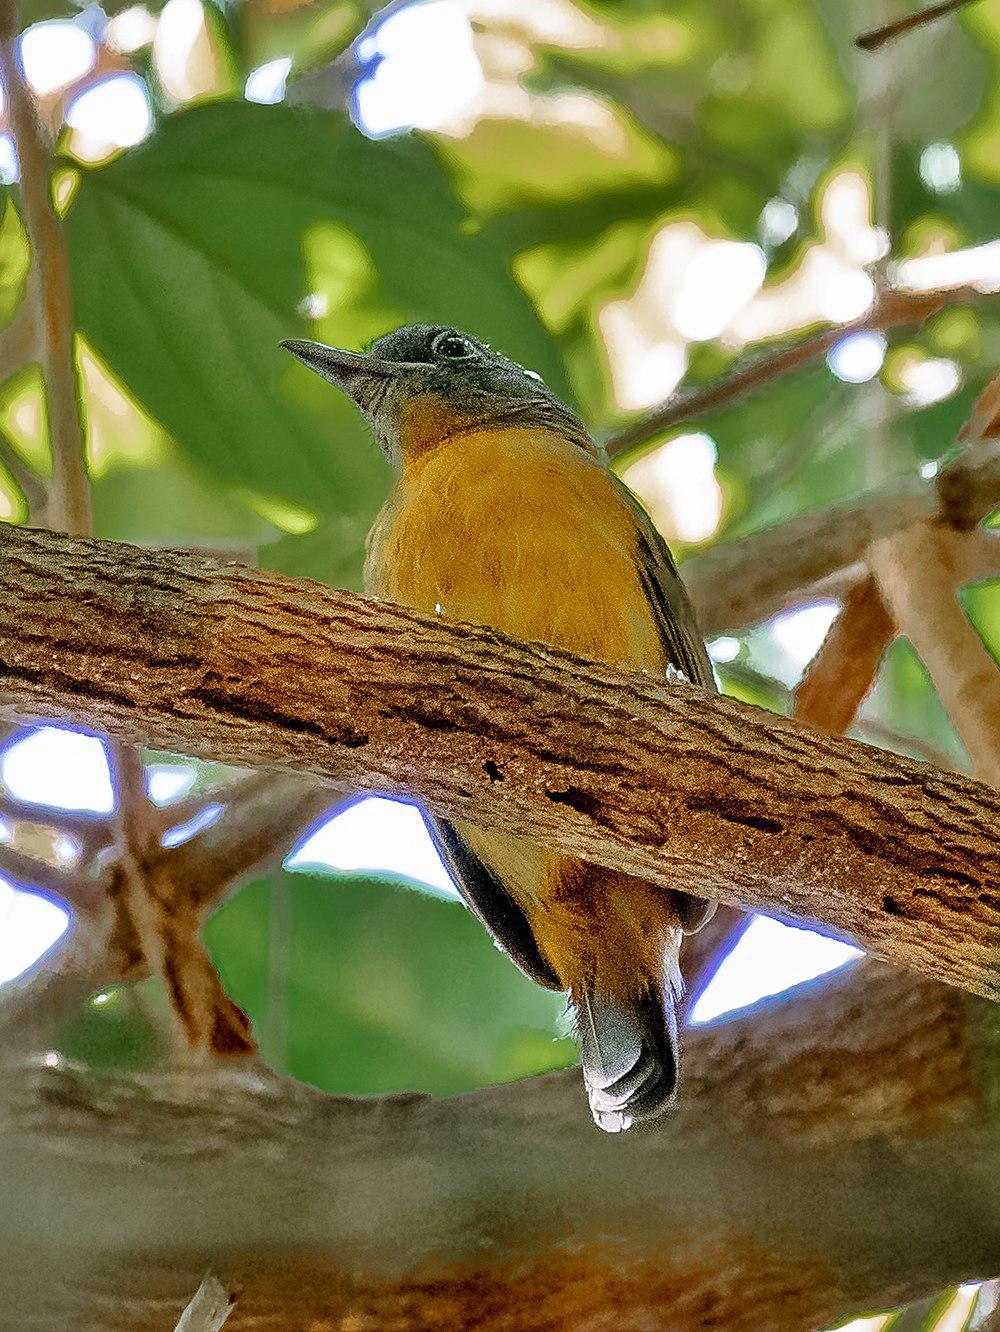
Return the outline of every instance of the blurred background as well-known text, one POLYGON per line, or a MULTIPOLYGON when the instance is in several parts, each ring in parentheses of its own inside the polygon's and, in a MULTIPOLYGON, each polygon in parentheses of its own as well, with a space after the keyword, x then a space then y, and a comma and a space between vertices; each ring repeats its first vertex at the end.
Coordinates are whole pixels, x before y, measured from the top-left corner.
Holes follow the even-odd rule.
MULTIPOLYGON (((97 536, 201 548, 346 587, 358 587, 364 536, 389 484, 384 464, 349 405, 276 348, 281 337, 308 336, 352 348, 405 321, 442 321, 469 328, 544 377, 603 438, 677 388, 704 385, 771 343, 862 316, 887 278, 912 288, 1000 289, 1000 0, 986 0, 869 55, 853 46, 855 35, 896 14, 879 0, 614 1, 430 0, 375 9, 345 0, 181 0, 128 6, 25 1, 23 67, 59 154, 55 187, 69 242, 97 536)), ((211 920, 207 937, 229 992, 253 1016, 265 1054, 278 1068, 335 1092, 457 1091, 573 1062, 559 1000, 521 978, 464 910, 412 807, 366 798, 321 821, 276 873, 245 888, 211 920)), ((622 456, 616 463, 680 558, 906 474, 934 475, 1000 355, 997 303, 963 301, 935 316, 919 334, 844 336, 824 361, 622 456)), ((24 804, 108 817, 114 796, 98 739, 48 726, 9 737, 0 759, 2 790, 23 808, 0 826, 0 839, 52 867, 73 867, 82 851, 72 833, 30 824, 24 804)), ((856 957, 847 945, 756 918, 696 1005, 695 1021, 710 1020, 856 957)), ((836 611, 823 601, 709 645, 725 691, 781 712, 836 611)), ((858 724, 862 738, 961 769, 966 756, 908 643, 896 641, 858 724)), ((70 1057, 148 1067, 164 1047, 162 999, 149 987, 100 991, 66 1022, 58 1047, 70 1057)), ((39 371, 29 365, 0 385, 0 518, 26 521, 32 484, 50 466, 39 371)), ((34 883, 0 878, 0 984, 21 975, 72 926, 68 907, 34 883)), ((17 198, 18 160, 0 108, 0 324, 15 318, 31 265, 17 198)), ((166 807, 219 778, 212 765, 149 754, 150 798, 166 807)), ((1000 646, 1000 587, 983 583, 963 595, 989 648, 1000 646)), ((198 830, 182 822, 169 835, 177 843, 198 830)))

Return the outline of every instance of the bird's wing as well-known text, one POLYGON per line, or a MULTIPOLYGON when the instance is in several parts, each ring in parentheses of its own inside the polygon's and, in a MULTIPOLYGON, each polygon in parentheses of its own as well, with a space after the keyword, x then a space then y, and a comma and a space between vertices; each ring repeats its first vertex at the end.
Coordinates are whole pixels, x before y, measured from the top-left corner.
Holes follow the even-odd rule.
POLYGON ((646 512, 632 493, 615 478, 634 516, 636 525, 636 563, 645 594, 656 623, 666 659, 689 681, 714 692, 717 688, 711 663, 689 597, 666 544, 646 512))
POLYGON ((484 926, 497 944, 528 977, 547 989, 563 989, 558 977, 540 951, 527 917, 502 882, 468 845, 451 822, 422 810, 424 821, 432 840, 468 907, 484 926))
MULTIPOLYGON (((689 681, 713 692, 717 690, 713 669, 689 598, 667 545, 638 501, 622 483, 622 489, 635 517, 637 529, 637 565, 645 594, 656 623, 666 659, 689 681)), ((716 902, 677 892, 674 896, 679 923, 686 934, 696 933, 715 914, 716 902)))

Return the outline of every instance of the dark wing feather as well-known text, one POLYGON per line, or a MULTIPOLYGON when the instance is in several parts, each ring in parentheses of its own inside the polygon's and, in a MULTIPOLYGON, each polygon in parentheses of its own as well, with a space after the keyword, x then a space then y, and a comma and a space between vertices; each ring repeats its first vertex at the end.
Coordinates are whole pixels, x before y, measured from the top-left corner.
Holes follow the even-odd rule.
MULTIPOLYGON (((691 682, 714 692, 717 688, 711 662, 698 626, 694 610, 667 545, 636 498, 623 486, 623 490, 636 518, 637 530, 637 565, 645 594, 657 625, 665 656, 691 682)), ((685 933, 692 934, 702 928, 715 913, 716 902, 679 893, 674 893, 679 921, 685 933)))
POLYGON ((641 581, 651 610, 655 619, 666 658, 691 682, 714 692, 716 688, 714 673, 689 597, 665 542, 636 498, 622 485, 622 491, 636 519, 636 559, 641 581))
POLYGON ((466 843, 451 822, 422 810, 424 821, 432 840, 468 907, 484 926, 498 945, 529 978, 546 988, 558 990, 563 988, 558 977, 541 953, 526 916, 500 880, 466 843))

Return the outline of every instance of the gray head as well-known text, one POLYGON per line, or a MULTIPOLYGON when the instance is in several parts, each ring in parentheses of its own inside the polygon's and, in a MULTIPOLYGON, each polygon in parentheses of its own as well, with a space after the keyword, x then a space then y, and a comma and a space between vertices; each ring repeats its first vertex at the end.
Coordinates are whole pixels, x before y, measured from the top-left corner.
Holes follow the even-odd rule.
POLYGON ((404 327, 377 340, 367 352, 346 351, 311 342, 290 340, 281 344, 311 368, 351 397, 370 421, 375 437, 395 466, 454 435, 493 428, 531 427, 553 429, 594 452, 594 446, 577 416, 533 373, 493 350, 477 338, 445 325, 415 325, 404 327))

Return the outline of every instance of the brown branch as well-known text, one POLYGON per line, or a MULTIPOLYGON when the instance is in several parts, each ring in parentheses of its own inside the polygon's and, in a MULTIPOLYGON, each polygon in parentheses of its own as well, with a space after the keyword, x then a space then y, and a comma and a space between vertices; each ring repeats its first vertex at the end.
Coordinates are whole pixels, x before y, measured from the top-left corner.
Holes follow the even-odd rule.
POLYGON ((997 374, 985 387, 977 398, 973 406, 969 421, 964 425, 959 435, 960 441, 970 444, 975 444, 986 438, 1000 436, 1000 374, 997 374))
POLYGON ((1000 437, 983 441, 959 455, 938 473, 934 487, 938 505, 938 515, 945 524, 959 531, 971 531, 1000 505, 1000 437))
POLYGON ((119 892, 113 894, 118 937, 127 937, 139 946, 147 967, 164 980, 173 1011, 192 1053, 249 1056, 257 1050, 246 1014, 226 996, 220 979, 200 935, 201 915, 196 902, 176 873, 176 861, 160 853, 159 836, 147 803, 145 769, 137 750, 130 745, 112 744, 108 750, 118 801, 119 892))
POLYGON ((1000 530, 994 528, 957 532, 942 527, 941 536, 948 546, 948 564, 955 577, 955 585, 959 587, 969 584, 1000 577, 1000 530))
POLYGON ((668 1332, 791 1332, 833 1326, 860 1310, 891 1307, 1000 1270, 1000 1125, 997 1113, 998 1027, 995 1007, 866 961, 737 1019, 688 1032, 678 1107, 650 1130, 605 1138, 590 1123, 575 1069, 456 1097, 335 1098, 276 1077, 131 1080, 65 1068, 30 1067, 0 1078, 0 1241, 5 1261, 0 1323, 29 1332, 106 1327, 110 1316, 132 1332, 159 1332, 212 1264, 243 1287, 226 1329, 274 1332, 291 1327, 424 1328, 661 1328, 668 1332))
POLYGON ((102 885, 100 881, 61 867, 48 864, 8 844, 0 843, 0 875, 27 889, 34 888, 61 898, 75 908, 91 908, 102 891, 102 885))
POLYGON ((950 305, 967 303, 983 296, 972 287, 946 290, 912 291, 897 289, 884 290, 870 310, 853 322, 828 329, 741 366, 724 379, 705 388, 675 395, 613 435, 605 444, 607 455, 614 457, 677 426, 737 401, 789 374, 821 359, 842 339, 860 332, 922 326, 928 318, 950 305))
POLYGON ((908 15, 858 36, 854 44, 864 51, 875 51, 900 36, 956 11, 968 5, 973 0, 945 0, 916 13, 908 15))
POLYGON ((456 625, 353 595, 196 556, 9 528, 0 535, 0 677, 7 706, 23 717, 66 716, 134 743, 319 776, 338 787, 419 795, 432 809, 536 839, 545 846, 669 887, 793 919, 819 920, 870 950, 985 994, 998 994, 994 957, 1000 942, 999 794, 987 786, 855 743, 832 739, 730 699, 509 640, 484 628, 456 625))
POLYGON ((64 530, 80 533, 90 531, 90 496, 86 465, 86 450, 75 362, 71 280, 65 239, 50 198, 49 157, 34 103, 25 79, 17 40, 18 20, 16 0, 0 0, 0 73, 6 93, 6 106, 20 168, 20 184, 25 222, 37 275, 41 320, 39 335, 53 467, 51 522, 64 530))
POLYGON ((62 835, 72 838, 81 845, 85 857, 89 857, 111 841, 108 819, 104 815, 39 805, 19 799, 6 789, 0 792, 0 819, 13 826, 21 824, 44 829, 54 836, 62 835))
MULTIPOLYGON (((115 842, 114 820, 108 815, 41 805, 20 799, 9 790, 0 790, 0 819, 16 829, 19 825, 43 829, 52 837, 61 835, 69 837, 81 845, 81 862, 88 862, 115 842)), ((260 779, 258 772, 243 775, 223 784, 192 793, 164 806, 148 805, 147 817, 155 833, 157 844, 170 831, 194 821, 212 805, 239 805, 248 789, 257 792, 260 779)), ((31 852, 20 848, 24 852, 26 864, 31 852)))
POLYGON ((873 686, 884 653, 895 637, 895 622, 886 609, 875 581, 869 577, 849 590, 837 617, 831 626, 818 653, 809 666, 794 695, 794 718, 834 735, 843 735, 852 724, 861 705, 873 686))
POLYGON ((938 516, 948 525, 963 531, 972 530, 1000 504, 1000 440, 991 440, 954 458, 929 485, 914 476, 840 505, 806 513, 788 522, 731 542, 725 542, 685 562, 682 571, 696 606, 703 631, 714 635, 760 622, 792 606, 824 594, 843 595, 844 582, 864 575, 864 553, 871 542, 923 519, 938 516))
POLYGON ((302 778, 258 773, 244 785, 239 799, 231 801, 225 817, 193 839, 161 857, 173 877, 184 886, 196 908, 204 914, 214 909, 244 880, 289 852, 309 826, 325 815, 332 818, 340 795, 323 784, 302 778))
POLYGON ((955 596, 956 576, 949 564, 949 547, 937 525, 922 523, 873 544, 867 556, 882 593, 900 629, 924 663, 942 703, 969 752, 976 776, 1000 787, 1000 671, 955 596))

